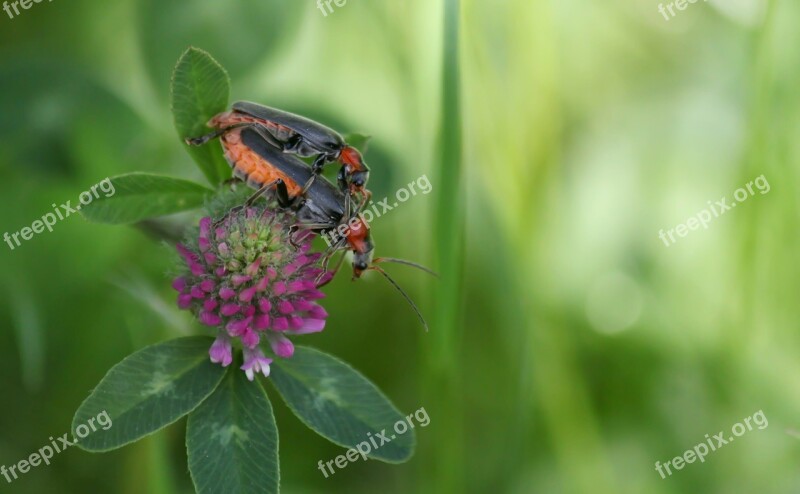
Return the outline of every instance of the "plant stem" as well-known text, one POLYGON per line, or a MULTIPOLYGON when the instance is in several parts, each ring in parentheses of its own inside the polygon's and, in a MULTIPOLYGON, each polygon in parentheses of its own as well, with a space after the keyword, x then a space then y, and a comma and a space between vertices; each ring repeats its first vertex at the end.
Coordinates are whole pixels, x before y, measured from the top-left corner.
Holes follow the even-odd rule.
POLYGON ((437 262, 441 278, 435 290, 436 312, 430 334, 424 341, 427 360, 426 391, 427 400, 435 405, 431 414, 437 422, 435 437, 431 438, 431 449, 426 456, 431 462, 427 466, 430 477, 426 492, 464 492, 462 395, 460 381, 460 350, 457 337, 461 330, 464 242, 464 182, 462 170, 462 148, 461 91, 459 52, 460 0, 444 0, 444 31, 441 109, 437 147, 439 162, 436 184, 439 192, 436 205, 434 236, 437 262))

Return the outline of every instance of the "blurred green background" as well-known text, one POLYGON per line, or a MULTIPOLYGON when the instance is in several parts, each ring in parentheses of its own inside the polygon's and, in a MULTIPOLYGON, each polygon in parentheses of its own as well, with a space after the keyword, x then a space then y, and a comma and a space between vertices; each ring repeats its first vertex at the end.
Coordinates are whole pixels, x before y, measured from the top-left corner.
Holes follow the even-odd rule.
MULTIPOLYGON (((418 433, 418 454, 404 466, 357 462, 325 480, 316 464, 344 452, 299 424, 268 385, 280 430, 282 492, 725 493, 800 493, 800 364, 798 239, 800 128, 800 4, 792 0, 724 0, 694 3, 667 22, 658 11, 658 1, 475 1, 409 0, 351 0, 325 17, 312 1, 58 0, 35 4, 12 20, 0 12, 0 226, 14 233, 107 176, 139 170, 203 180, 176 137, 169 109, 169 75, 179 55, 191 44, 209 51, 231 74, 233 99, 247 99, 308 115, 340 130, 370 133, 371 188, 378 199, 427 173, 434 192, 413 199, 373 224, 378 254, 417 260, 443 272, 439 282, 398 265, 391 270, 432 322, 427 335, 392 287, 374 276, 354 284, 343 274, 329 286, 327 329, 302 341, 341 357, 371 378, 406 414, 425 406, 432 422, 418 433), (658 236, 763 173, 771 187, 667 249, 658 236), (653 468, 762 409, 769 423, 663 480, 653 468)), ((73 413, 110 366, 144 345, 198 330, 188 314, 178 312, 167 275, 171 250, 136 228, 95 225, 73 215, 14 250, 1 243, 0 350, 0 464, 12 465, 68 430, 73 413)), ((70 449, 9 485, 0 477, 0 493, 191 493, 181 426, 174 427, 104 456, 70 449)))

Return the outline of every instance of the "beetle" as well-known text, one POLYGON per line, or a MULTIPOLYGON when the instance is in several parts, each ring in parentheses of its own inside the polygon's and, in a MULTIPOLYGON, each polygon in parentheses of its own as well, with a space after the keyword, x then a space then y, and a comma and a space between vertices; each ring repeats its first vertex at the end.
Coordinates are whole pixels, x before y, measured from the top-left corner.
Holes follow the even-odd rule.
POLYGON ((273 138, 271 141, 284 152, 303 157, 315 157, 312 167, 315 176, 320 174, 327 163, 338 162, 342 164, 338 177, 338 182, 341 189, 352 194, 358 193, 362 195, 362 204, 366 204, 371 193, 365 188, 369 177, 369 169, 359 151, 354 147, 346 143, 341 135, 329 127, 304 117, 281 110, 246 101, 238 101, 233 104, 231 110, 216 115, 208 122, 208 126, 217 130, 200 137, 185 139, 188 145, 201 145, 237 127, 258 124, 268 131, 273 138))
POLYGON ((353 254, 353 280, 360 278, 365 271, 377 271, 389 281, 409 303, 427 331, 428 326, 416 305, 400 286, 382 269, 377 264, 384 262, 399 263, 415 267, 436 276, 431 270, 410 261, 386 257, 373 258, 374 245, 367 222, 358 214, 360 207, 353 210, 349 195, 343 192, 323 177, 310 183, 309 187, 302 187, 314 174, 313 169, 294 156, 283 153, 270 142, 270 135, 265 134, 261 127, 247 126, 231 130, 226 134, 222 142, 229 162, 237 175, 251 187, 258 189, 246 202, 251 203, 273 187, 277 201, 280 207, 293 210, 298 223, 293 230, 309 230, 322 235, 340 234, 336 236, 323 261, 323 272, 318 280, 327 272, 329 259, 337 252, 350 250, 353 254), (238 160, 243 159, 248 163, 243 163, 238 160))

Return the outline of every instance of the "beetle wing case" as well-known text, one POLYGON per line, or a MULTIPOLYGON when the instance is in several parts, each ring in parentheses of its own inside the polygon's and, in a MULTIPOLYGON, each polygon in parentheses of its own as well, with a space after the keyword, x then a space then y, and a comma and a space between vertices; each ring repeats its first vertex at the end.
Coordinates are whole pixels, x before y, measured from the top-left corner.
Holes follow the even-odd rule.
MULTIPOLYGON (((305 210, 299 213, 313 218, 300 218, 304 221, 318 223, 329 222, 338 223, 344 215, 344 209, 345 199, 344 194, 324 177, 317 176, 305 195, 305 210)), ((268 142, 253 128, 244 128, 241 133, 242 143, 251 149, 268 163, 280 171, 298 185, 303 186, 313 175, 312 169, 307 164, 290 154, 284 153, 268 142)))
POLYGON ((325 152, 338 152, 346 145, 342 136, 331 128, 310 119, 288 112, 245 101, 238 101, 233 104, 232 109, 260 119, 269 121, 286 127, 298 134, 311 146, 316 153, 325 152))

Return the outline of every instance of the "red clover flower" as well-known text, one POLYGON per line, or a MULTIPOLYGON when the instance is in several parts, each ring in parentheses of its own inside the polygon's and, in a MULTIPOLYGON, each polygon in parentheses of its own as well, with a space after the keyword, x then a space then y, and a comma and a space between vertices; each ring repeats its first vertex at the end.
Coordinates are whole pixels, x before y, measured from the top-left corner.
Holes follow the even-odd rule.
MULTIPOLYGON (((218 336, 209 351, 211 361, 226 367, 233 361, 233 342, 241 342, 245 361, 241 368, 252 382, 256 372, 268 376, 272 359, 266 356, 258 344, 266 340, 277 357, 290 358, 295 348, 287 336, 323 331, 328 313, 316 302, 325 295, 318 290, 316 280, 322 271, 316 264, 322 254, 310 252, 313 234, 295 235, 294 246, 290 240, 290 226, 295 222, 291 214, 270 208, 265 204, 233 209, 216 225, 209 216, 201 219, 196 239, 176 247, 185 264, 184 274, 174 280, 173 287, 179 292, 178 307, 192 311, 202 324, 218 328, 218 336)), ((333 273, 327 273, 320 281, 320 285, 329 280, 333 273)))

